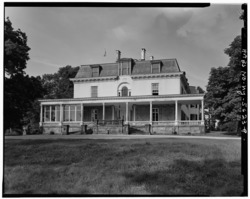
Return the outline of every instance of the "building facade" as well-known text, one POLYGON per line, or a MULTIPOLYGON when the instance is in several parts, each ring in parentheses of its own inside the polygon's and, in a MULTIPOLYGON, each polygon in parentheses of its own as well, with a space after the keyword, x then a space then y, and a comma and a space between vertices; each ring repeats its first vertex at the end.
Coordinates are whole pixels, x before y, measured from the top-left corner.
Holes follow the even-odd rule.
POLYGON ((70 132, 117 134, 130 134, 135 132, 139 132, 147 134, 191 134, 204 132, 204 94, 198 93, 197 89, 189 85, 185 72, 181 71, 176 59, 163 59, 155 60, 152 56, 149 61, 145 59, 146 50, 142 48, 141 55, 141 59, 121 58, 121 53, 117 50, 117 60, 113 63, 85 65, 81 66, 75 78, 71 79, 74 84, 74 98, 70 99, 46 99, 40 100, 41 106, 40 126, 42 127, 45 134, 53 133, 58 134, 63 134, 70 132))

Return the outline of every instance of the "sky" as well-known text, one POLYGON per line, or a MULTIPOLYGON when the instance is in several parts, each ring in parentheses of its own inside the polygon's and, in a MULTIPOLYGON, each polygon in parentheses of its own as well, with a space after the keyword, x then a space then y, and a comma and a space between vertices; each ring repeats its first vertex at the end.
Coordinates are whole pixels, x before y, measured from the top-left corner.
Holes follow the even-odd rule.
POLYGON ((199 8, 147 8, 137 7, 131 8, 85 7, 5 7, 5 17, 9 17, 14 29, 20 29, 25 32, 28 38, 27 44, 32 49, 28 52, 30 58, 27 63, 26 74, 33 76, 40 76, 57 72, 59 68, 68 65, 73 67, 82 65, 115 62, 116 58, 116 50, 121 50, 121 57, 140 59, 141 49, 146 48, 146 59, 150 59, 150 56, 154 56, 154 59, 167 59, 176 58, 181 70, 186 72, 189 84, 193 86, 200 86, 205 90, 207 85, 210 71, 212 67, 226 66, 229 62, 229 57, 224 53, 224 49, 229 47, 236 36, 241 34, 241 29, 243 25, 243 21, 239 19, 242 11, 241 4, 211 4, 211 7, 199 8))

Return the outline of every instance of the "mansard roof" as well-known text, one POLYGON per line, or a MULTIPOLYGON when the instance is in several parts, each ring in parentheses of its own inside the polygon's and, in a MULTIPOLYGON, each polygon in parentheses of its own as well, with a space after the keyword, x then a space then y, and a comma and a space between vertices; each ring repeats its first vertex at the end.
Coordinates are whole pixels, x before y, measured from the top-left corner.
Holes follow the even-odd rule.
MULTIPOLYGON (((176 59, 169 59, 149 60, 143 60, 139 61, 128 58, 129 59, 122 58, 121 61, 130 61, 132 64, 131 71, 131 75, 147 74, 151 74, 151 64, 154 63, 161 63, 161 73, 171 73, 180 72, 180 69, 176 59)), ((99 77, 119 76, 118 75, 118 67, 119 62, 114 63, 95 64, 89 65, 82 65, 79 70, 75 78, 91 78, 92 76, 92 66, 95 65, 99 65, 99 69, 100 69, 99 73, 99 77)))
POLYGON ((198 92, 195 86, 189 86, 191 94, 197 94, 198 92))

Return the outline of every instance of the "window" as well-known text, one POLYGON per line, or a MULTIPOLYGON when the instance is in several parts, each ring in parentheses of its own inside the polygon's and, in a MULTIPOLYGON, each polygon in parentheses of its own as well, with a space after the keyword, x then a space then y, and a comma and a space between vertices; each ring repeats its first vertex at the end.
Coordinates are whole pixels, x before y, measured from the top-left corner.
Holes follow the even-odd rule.
POLYGON ((81 105, 65 105, 64 112, 64 121, 81 121, 81 105))
POLYGON ((58 105, 52 105, 50 106, 45 106, 44 109, 44 121, 47 122, 53 122, 60 121, 60 106, 58 105))
POLYGON ((125 86, 124 86, 121 91, 122 91, 122 96, 128 96, 128 88, 125 86))
POLYGON ((153 113, 152 117, 153 121, 158 121, 159 113, 159 109, 157 108, 153 108, 152 111, 152 115, 153 113))
POLYGON ((128 75, 128 68, 124 66, 122 68, 122 75, 128 75))
POLYGON ((92 70, 92 77, 99 77, 99 67, 93 67, 92 70))
POLYGON ((78 105, 76 107, 76 121, 81 121, 81 107, 82 106, 78 105))
POLYGON ((45 106, 44 109, 45 110, 44 117, 44 121, 46 122, 50 122, 50 106, 45 106))
POLYGON ((190 116, 190 120, 198 120, 197 115, 195 114, 191 114, 190 116))
POLYGON ((76 121, 75 114, 75 106, 74 105, 70 105, 69 107, 70 111, 69 109, 70 114, 69 117, 69 121, 76 121))
POLYGON ((152 64, 152 73, 160 73, 160 64, 152 64))
POLYGON ((56 121, 55 108, 55 106, 52 106, 51 109, 51 121, 56 121))
POLYGON ((59 121, 60 121, 60 106, 55 106, 55 117, 56 119, 54 120, 59 121))
POLYGON ((98 110, 96 109, 92 109, 91 112, 91 118, 92 122, 93 120, 97 120, 98 118, 98 110))
POLYGON ((70 106, 68 105, 67 104, 64 108, 64 121, 70 121, 69 116, 69 112, 70 106))
POLYGON ((121 66, 120 64, 121 68, 121 75, 129 75, 129 62, 121 62, 121 66))
POLYGON ((152 83, 152 95, 158 95, 159 93, 159 84, 157 83, 152 83))
POLYGON ((91 97, 98 97, 98 87, 96 86, 91 86, 91 97))

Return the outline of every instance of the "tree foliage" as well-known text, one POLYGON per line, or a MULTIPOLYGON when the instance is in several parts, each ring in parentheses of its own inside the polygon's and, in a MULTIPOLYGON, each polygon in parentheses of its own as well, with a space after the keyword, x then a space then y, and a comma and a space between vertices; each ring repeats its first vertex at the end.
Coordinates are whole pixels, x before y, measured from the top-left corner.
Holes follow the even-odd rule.
POLYGON ((210 111, 214 119, 219 119, 222 124, 234 121, 240 120, 241 102, 241 96, 236 93, 241 89, 240 79, 241 57, 241 37, 238 35, 230 45, 228 49, 227 47, 224 52, 230 57, 230 59, 227 67, 211 68, 210 75, 207 87, 207 92, 205 96, 206 106, 210 111))
POLYGON ((38 126, 40 118, 40 104, 37 99, 40 98, 73 98, 73 84, 68 78, 74 78, 79 68, 80 67, 75 67, 67 66, 60 68, 58 72, 54 74, 46 74, 42 77, 30 77, 24 73, 24 69, 26 68, 26 64, 29 59, 28 51, 31 49, 27 45, 27 35, 19 29, 14 31, 11 21, 7 18, 4 24, 5 29, 4 32, 4 66, 5 70, 4 89, 4 129, 11 128, 19 128, 23 125, 28 125, 35 130, 38 126))
POLYGON ((51 74, 47 74, 43 75, 42 80, 42 85, 46 92, 44 96, 44 98, 50 99, 65 98, 73 98, 73 84, 70 80, 70 78, 74 78, 79 69, 79 67, 72 67, 68 65, 64 67, 61 67, 57 73, 51 74))
POLYGON ((41 83, 41 77, 30 77, 23 71, 26 67, 26 64, 29 58, 28 52, 30 49, 27 45, 27 37, 25 33, 18 29, 16 32, 13 28, 11 22, 8 17, 4 25, 5 26, 4 35, 4 66, 5 70, 4 87, 4 129, 10 128, 19 127, 26 123, 24 119, 26 117, 27 113, 35 99, 42 97, 43 93, 43 89, 41 83))
POLYGON ((21 74, 17 74, 11 78, 7 78, 5 79, 4 90, 4 116, 5 128, 15 127, 19 127, 23 125, 28 123, 24 119, 26 116, 28 110, 30 110, 32 104, 37 98, 41 98, 44 92, 42 86, 41 87, 40 77, 29 77, 28 75, 24 76, 21 74))
POLYGON ((5 27, 4 34, 4 65, 5 73, 8 75, 12 76, 16 74, 22 74, 25 72, 23 71, 26 67, 26 63, 28 59, 29 61, 29 56, 28 52, 30 49, 27 45, 27 37, 25 33, 20 30, 21 29, 15 30, 13 29, 11 21, 7 18, 4 23, 4 29, 5 27))

